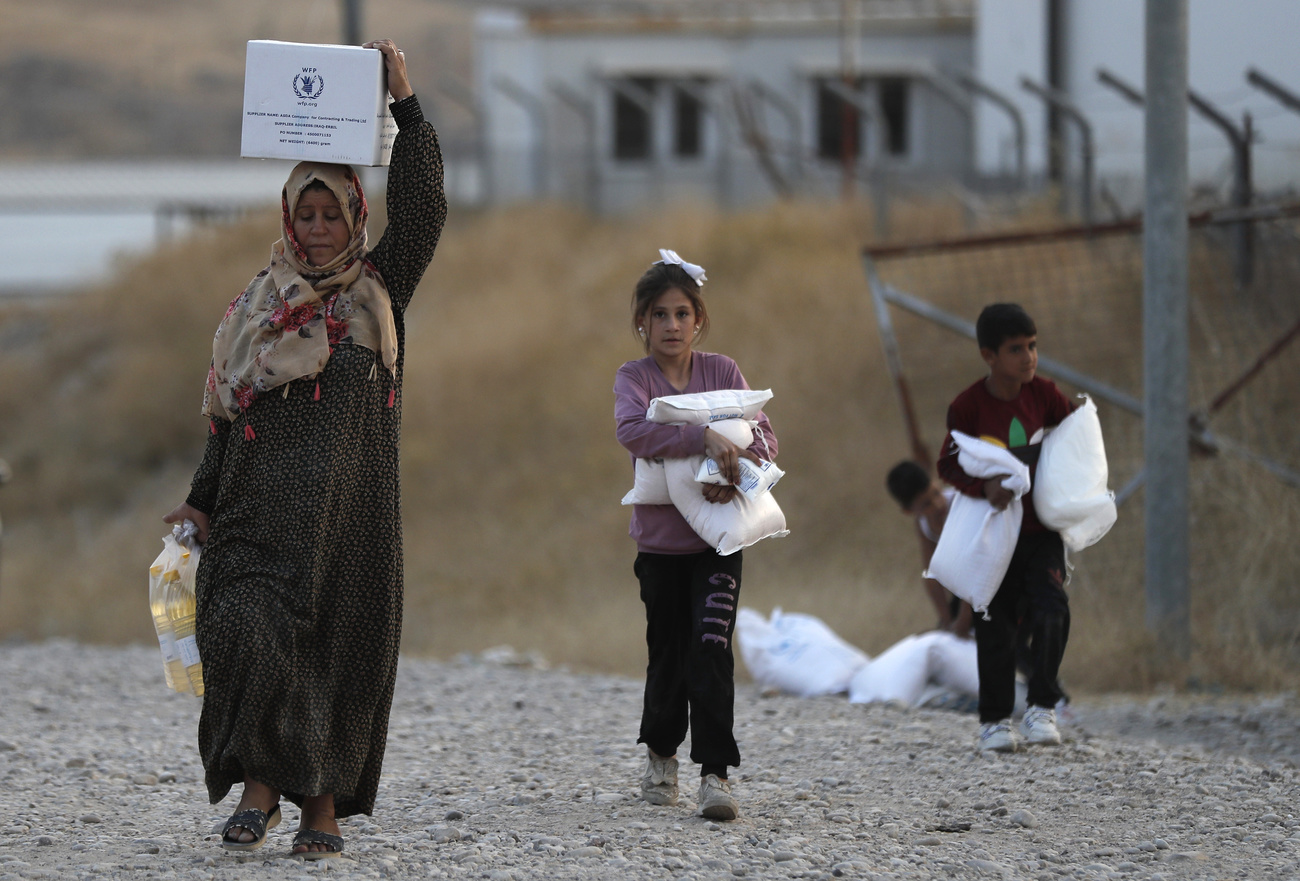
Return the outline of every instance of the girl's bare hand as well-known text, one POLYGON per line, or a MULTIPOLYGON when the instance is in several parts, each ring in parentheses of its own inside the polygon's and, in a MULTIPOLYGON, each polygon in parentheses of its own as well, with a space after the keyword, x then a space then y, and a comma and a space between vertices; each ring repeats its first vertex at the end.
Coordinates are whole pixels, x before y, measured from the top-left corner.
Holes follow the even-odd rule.
POLYGON ((740 480, 739 460, 742 456, 757 464, 761 461, 753 452, 739 447, 724 436, 710 428, 704 432, 705 455, 715 461, 723 478, 731 484, 737 484, 740 480))
POLYGON ((736 486, 729 486, 713 484, 702 484, 702 492, 706 501, 716 504, 726 504, 733 500, 739 491, 736 486))

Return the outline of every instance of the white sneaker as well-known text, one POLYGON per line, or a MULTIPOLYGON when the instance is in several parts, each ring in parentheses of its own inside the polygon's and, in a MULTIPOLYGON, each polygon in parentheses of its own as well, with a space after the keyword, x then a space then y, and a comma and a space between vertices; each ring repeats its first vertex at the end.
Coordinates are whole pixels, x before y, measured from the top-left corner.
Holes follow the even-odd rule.
POLYGON ((982 752, 990 751, 1005 752, 1016 752, 1019 745, 1010 719, 1005 719, 1001 721, 981 724, 978 741, 978 749, 982 752))
POLYGON ((678 760, 674 757, 663 758, 647 748, 647 766, 641 782, 641 793, 646 802, 657 805, 676 805, 679 796, 678 779, 678 760))
POLYGON ((1061 736, 1056 723, 1056 714, 1054 709, 1035 706, 1030 706, 1025 713, 1022 722, 1021 729, 1028 743, 1033 744, 1056 745, 1061 743, 1061 736))
POLYGON ((734 820, 738 815, 738 804, 731 794, 729 782, 710 773, 701 779, 699 802, 701 813, 704 817, 715 820, 728 821, 734 820))

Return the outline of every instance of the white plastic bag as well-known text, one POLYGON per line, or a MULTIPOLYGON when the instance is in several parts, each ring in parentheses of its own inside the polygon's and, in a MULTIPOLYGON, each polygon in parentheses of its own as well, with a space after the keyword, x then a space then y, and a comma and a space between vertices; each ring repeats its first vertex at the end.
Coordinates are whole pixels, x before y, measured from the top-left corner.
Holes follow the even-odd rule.
POLYGON ((755 419, 765 403, 774 396, 771 390, 732 389, 698 393, 658 397, 651 400, 645 417, 649 421, 664 424, 678 423, 695 425, 706 424, 725 419, 755 419))
POLYGON ((1096 404, 1084 394, 1084 403, 1060 423, 1043 441, 1033 488, 1033 500, 1038 517, 1045 526, 1060 533, 1066 549, 1076 552, 1094 544, 1106 534, 1118 518, 1114 493, 1107 488, 1108 468, 1096 404))
POLYGON ((922 576, 937 580, 958 597, 969 602, 976 613, 985 613, 1007 570, 1018 539, 1023 515, 1022 496, 1030 490, 1029 470, 1026 465, 1005 449, 954 430, 952 435, 959 448, 959 463, 964 471, 973 477, 988 478, 1007 474, 1001 485, 1014 493, 1014 499, 1004 510, 998 511, 984 498, 977 499, 958 492, 954 498, 928 568, 922 576))
POLYGON ((774 609, 770 622, 752 608, 742 607, 737 612, 736 632, 741 658, 757 684, 763 688, 773 688, 798 696, 844 693, 855 672, 868 662, 868 656, 842 639, 817 617, 799 613, 783 613, 779 607, 774 609))
POLYGON ((175 691, 199 696, 203 695, 201 665, 194 633, 194 610, 195 580, 202 547, 196 542, 197 526, 187 519, 163 537, 164 549, 151 565, 149 575, 149 605, 161 651, 166 685, 175 691))
MULTIPOLYGON (((634 487, 622 499, 621 505, 660 505, 673 504, 668 492, 663 459, 651 459, 637 458, 634 465, 634 487)), ((738 418, 719 421, 708 426, 743 449, 753 443, 753 423, 738 418)), ((692 461, 705 461, 703 455, 692 457, 692 461)))

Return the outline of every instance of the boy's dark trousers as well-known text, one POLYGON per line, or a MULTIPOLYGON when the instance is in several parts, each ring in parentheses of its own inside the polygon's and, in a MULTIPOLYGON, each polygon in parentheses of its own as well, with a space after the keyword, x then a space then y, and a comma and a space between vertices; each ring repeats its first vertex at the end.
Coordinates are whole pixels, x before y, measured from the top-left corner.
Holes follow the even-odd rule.
POLYGON ((733 733, 734 693, 734 661, 732 647, 742 568, 742 552, 721 556, 713 551, 682 555, 639 553, 633 568, 640 582, 640 595, 646 609, 648 662, 639 740, 660 756, 672 756, 686 737, 689 722, 692 743, 690 760, 725 773, 725 767, 740 765, 739 751, 733 733))
POLYGON ((1010 717, 1014 708, 1017 637, 1023 630, 1027 633, 1032 664, 1027 701, 1030 706, 1054 708, 1063 695, 1056 680, 1068 638, 1070 621, 1068 598, 1064 588, 1064 550, 1060 536, 1056 531, 1026 532, 1020 536, 1007 573, 988 608, 988 620, 978 613, 974 616, 980 689, 979 712, 981 722, 996 722, 1010 717))

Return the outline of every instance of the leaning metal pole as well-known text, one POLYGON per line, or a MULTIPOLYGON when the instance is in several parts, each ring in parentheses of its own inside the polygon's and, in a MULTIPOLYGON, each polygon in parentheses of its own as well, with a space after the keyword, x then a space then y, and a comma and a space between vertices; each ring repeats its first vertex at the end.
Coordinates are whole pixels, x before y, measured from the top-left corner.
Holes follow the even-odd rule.
POLYGON ((1146 0, 1145 224, 1143 238, 1144 293, 1143 314, 1145 505, 1145 567, 1146 625, 1176 658, 1190 657, 1189 522, 1188 365, 1189 361, 1188 254, 1187 192, 1188 186, 1188 0, 1146 0))

